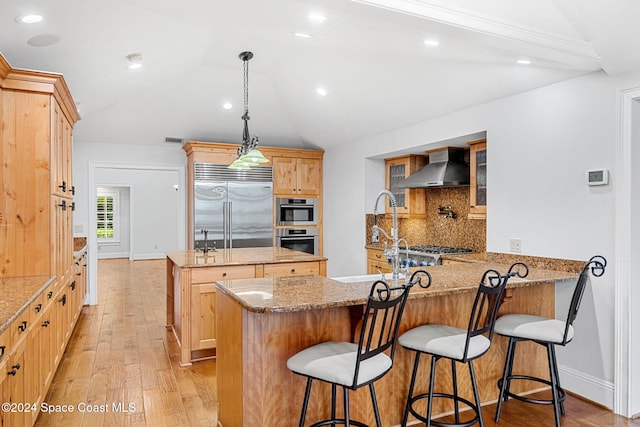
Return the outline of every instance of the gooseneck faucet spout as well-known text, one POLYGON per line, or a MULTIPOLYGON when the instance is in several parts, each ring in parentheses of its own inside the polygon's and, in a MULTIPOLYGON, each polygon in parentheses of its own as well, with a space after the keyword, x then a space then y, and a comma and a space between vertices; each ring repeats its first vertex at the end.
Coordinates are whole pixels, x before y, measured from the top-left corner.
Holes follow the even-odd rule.
POLYGON ((372 243, 379 243, 379 233, 382 232, 384 236, 392 241, 392 246, 390 249, 385 247, 384 254, 390 259, 392 266, 392 281, 397 284, 399 279, 400 261, 398 242, 399 242, 398 233, 397 206, 397 202, 393 193, 387 190, 382 190, 377 196, 374 208, 374 224, 372 230, 372 243), (377 212, 379 200, 385 195, 389 198, 392 208, 393 223, 390 237, 382 228, 377 225, 377 212))

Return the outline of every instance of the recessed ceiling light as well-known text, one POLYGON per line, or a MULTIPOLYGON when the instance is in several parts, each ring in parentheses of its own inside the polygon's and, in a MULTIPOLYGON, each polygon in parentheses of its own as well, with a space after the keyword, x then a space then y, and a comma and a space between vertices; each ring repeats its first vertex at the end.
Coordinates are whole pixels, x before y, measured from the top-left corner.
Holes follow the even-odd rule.
POLYGON ((223 104, 223 109, 228 110, 232 109, 232 107, 233 107, 231 103, 227 102, 223 104))
POLYGON ((439 45, 439 41, 432 39, 428 39, 424 40, 424 42, 425 45, 435 47, 439 45))
POLYGON ((22 14, 24 15, 20 15, 15 18, 16 22, 21 23, 29 24, 38 23, 42 21, 43 20, 43 16, 35 14, 22 14))
POLYGON ((319 87, 316 90, 317 93, 321 96, 326 96, 327 94, 327 92, 325 88, 319 87))
POLYGON ((309 38, 312 36, 306 33, 294 32, 294 36, 302 38, 309 38))
POLYGON ((531 61, 529 60, 522 59, 520 60, 516 60, 517 64, 522 65, 530 65, 531 63, 531 61))
POLYGON ((313 13, 309 13, 308 18, 313 21, 316 22, 321 23, 325 21, 327 19, 323 14, 315 12, 311 12, 313 13))

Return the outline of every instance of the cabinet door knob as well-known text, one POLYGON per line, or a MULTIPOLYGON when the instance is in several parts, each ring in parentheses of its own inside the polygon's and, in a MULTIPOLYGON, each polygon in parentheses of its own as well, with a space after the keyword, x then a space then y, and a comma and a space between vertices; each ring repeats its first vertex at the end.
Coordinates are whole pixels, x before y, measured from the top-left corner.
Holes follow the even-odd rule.
POLYGON ((42 308, 42 304, 38 304, 35 306, 35 310, 37 314, 38 313, 40 312, 42 308))
POLYGON ((58 186, 58 188, 59 188, 64 192, 66 192, 67 186, 66 181, 63 181, 61 185, 58 186))
POLYGON ((22 324, 18 326, 18 329, 22 332, 26 331, 27 327, 27 321, 24 321, 20 323, 22 324))
POLYGON ((47 295, 48 299, 51 299, 53 295, 53 291, 49 291, 47 295))
POLYGON ((291 271, 291 273, 295 273, 296 269, 295 271, 295 268, 292 268, 291 271))
POLYGON ((2 358, 3 357, 5 352, 6 346, 2 345, 4 346, 0 346, 0 358, 2 358))

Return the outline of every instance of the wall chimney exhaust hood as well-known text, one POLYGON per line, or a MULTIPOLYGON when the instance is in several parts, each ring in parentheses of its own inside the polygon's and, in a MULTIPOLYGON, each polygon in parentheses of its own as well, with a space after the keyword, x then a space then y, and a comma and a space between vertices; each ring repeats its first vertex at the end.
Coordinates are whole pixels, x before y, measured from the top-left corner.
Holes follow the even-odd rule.
POLYGON ((464 163, 464 150, 452 148, 444 148, 440 150, 429 152, 429 163, 408 177, 393 188, 420 188, 445 187, 468 186, 470 182, 470 167, 464 163))

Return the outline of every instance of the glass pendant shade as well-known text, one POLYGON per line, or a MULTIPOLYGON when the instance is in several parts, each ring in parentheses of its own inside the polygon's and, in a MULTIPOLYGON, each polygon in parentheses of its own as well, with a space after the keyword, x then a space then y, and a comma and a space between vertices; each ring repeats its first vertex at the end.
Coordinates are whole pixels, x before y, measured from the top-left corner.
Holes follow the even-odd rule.
POLYGON ((246 170, 258 165, 258 163, 252 162, 241 157, 233 161, 228 167, 229 169, 233 169, 246 170))
POLYGON ((267 163, 270 161, 256 148, 254 148, 247 153, 241 156, 240 159, 251 163, 258 164, 262 164, 267 163))

